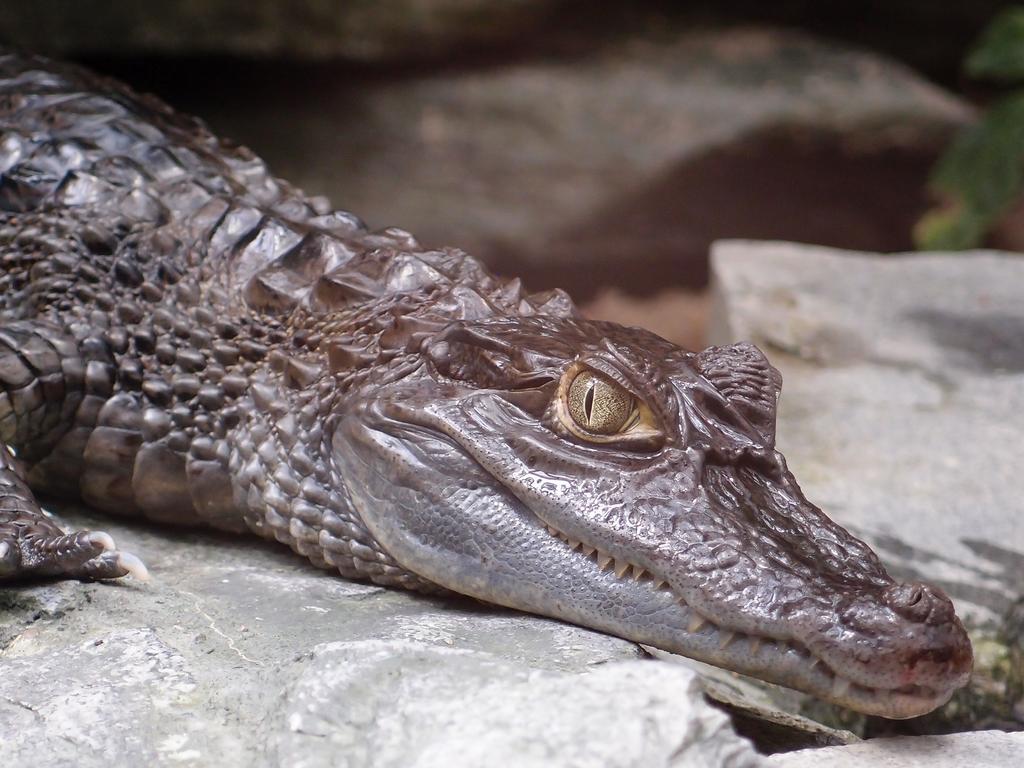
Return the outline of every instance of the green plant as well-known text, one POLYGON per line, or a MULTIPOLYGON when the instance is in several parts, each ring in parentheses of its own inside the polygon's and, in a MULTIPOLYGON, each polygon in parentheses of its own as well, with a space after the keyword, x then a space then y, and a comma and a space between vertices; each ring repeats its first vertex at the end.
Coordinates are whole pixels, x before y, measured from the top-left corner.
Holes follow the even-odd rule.
MULTIPOLYGON (((1024 192, 1024 90, 1015 90, 995 103, 977 123, 964 130, 951 144, 937 163, 929 183, 944 202, 941 206, 925 214, 914 230, 918 247, 930 250, 958 250, 979 246, 994 223, 1024 192)), ((1004 10, 990 24, 965 62, 965 71, 972 77, 1024 85, 1024 6, 1004 10)))

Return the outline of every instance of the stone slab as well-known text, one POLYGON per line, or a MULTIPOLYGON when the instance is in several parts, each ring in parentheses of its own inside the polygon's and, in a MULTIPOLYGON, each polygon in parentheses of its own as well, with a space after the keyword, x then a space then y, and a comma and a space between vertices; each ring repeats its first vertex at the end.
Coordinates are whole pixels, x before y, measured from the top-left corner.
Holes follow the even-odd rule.
POLYGON ((319 645, 306 668, 290 686, 285 729, 278 737, 276 751, 281 764, 301 768, 378 766, 386 768, 504 765, 541 768, 551 765, 636 767, 661 766, 760 766, 747 743, 735 736, 724 713, 705 704, 698 679, 691 671, 648 661, 614 661, 582 671, 534 670, 496 655, 408 640, 370 641, 319 645))
POLYGON ((111 765, 261 767, 282 766, 479 766, 487 755, 508 766, 758 766, 754 748, 733 733, 727 715, 705 703, 694 671, 649 658, 637 645, 585 629, 455 598, 430 598, 349 581, 319 571, 285 549, 256 539, 131 525, 67 507, 60 512, 68 525, 105 529, 148 564, 153 581, 94 584, 67 582, 0 589, 0 748, 6 768, 107 768, 111 765))
POLYGON ((817 768, 822 765, 831 768, 917 768, 922 765, 931 768, 1012 768, 1024 764, 1024 732, 1008 733, 1000 731, 983 731, 943 736, 903 737, 879 739, 846 746, 804 750, 771 756, 766 764, 775 768, 817 768))

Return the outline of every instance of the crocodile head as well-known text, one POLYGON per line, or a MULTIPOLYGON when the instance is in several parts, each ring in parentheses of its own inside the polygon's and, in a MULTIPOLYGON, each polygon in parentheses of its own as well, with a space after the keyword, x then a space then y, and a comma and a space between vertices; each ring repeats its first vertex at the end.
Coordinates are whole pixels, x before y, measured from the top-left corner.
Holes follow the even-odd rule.
POLYGON ((920 583, 900 584, 891 579, 873 552, 806 500, 773 443, 780 376, 752 344, 713 348, 695 355, 643 330, 570 318, 526 317, 455 323, 424 341, 419 370, 347 402, 332 445, 364 524, 402 566, 442 586, 483 600, 571 621, 791 687, 860 711, 895 718, 918 716, 944 703, 970 676, 972 648, 948 598, 938 589, 920 583))

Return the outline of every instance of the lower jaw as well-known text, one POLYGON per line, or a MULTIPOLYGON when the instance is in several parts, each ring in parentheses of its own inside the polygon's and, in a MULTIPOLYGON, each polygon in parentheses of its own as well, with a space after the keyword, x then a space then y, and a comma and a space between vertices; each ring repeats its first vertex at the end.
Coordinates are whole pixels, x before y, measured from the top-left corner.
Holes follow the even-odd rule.
MULTIPOLYGON (((671 595, 680 608, 688 613, 688 623, 682 637, 667 629, 661 637, 633 637, 637 641, 765 681, 802 691, 825 701, 866 714, 895 719, 906 719, 926 714, 947 702, 954 691, 937 691, 917 686, 894 689, 864 686, 847 679, 797 642, 737 632, 718 625, 714 620, 697 612, 666 583, 637 565, 616 559, 567 536, 548 524, 548 532, 595 562, 600 570, 618 578, 645 584, 653 591, 671 595)), ((613 633, 628 637, 633 633, 619 628, 613 633)))
POLYGON ((781 642, 764 639, 754 639, 753 643, 771 649, 759 656, 750 653, 750 643, 746 649, 749 655, 733 659, 723 665, 747 673, 764 680, 805 692, 827 702, 854 710, 861 713, 895 719, 905 719, 919 716, 932 711, 948 701, 954 690, 941 691, 915 685, 893 688, 865 685, 853 681, 834 669, 796 642, 781 642))
POLYGON ((926 714, 945 704, 952 695, 952 691, 941 695, 933 692, 919 694, 897 690, 873 689, 867 701, 851 700, 847 702, 835 702, 863 713, 893 719, 908 719, 926 714))
MULTIPOLYGON (((651 643, 667 650, 758 679, 804 692, 829 703, 849 708, 861 713, 895 719, 907 719, 931 712, 948 701, 954 689, 943 691, 914 685, 897 688, 873 687, 853 682, 797 642, 731 632, 714 624, 712 620, 702 618, 700 630, 673 639, 664 638, 665 644, 651 643)), ((698 622, 691 621, 691 629, 698 622)))
POLYGON ((833 670, 826 668, 821 671, 821 675, 827 678, 823 681, 816 673, 811 680, 796 680, 782 683, 807 692, 823 700, 864 714, 893 719, 908 719, 926 714, 945 704, 951 697, 955 689, 938 690, 916 685, 908 685, 897 688, 873 687, 853 682, 833 670))
MULTIPOLYGON (((688 644, 668 643, 662 646, 667 650, 764 681, 801 691, 829 703, 851 709, 860 713, 894 719, 906 719, 923 715, 945 704, 951 697, 954 689, 939 691, 919 686, 908 686, 896 689, 866 686, 853 682, 836 672, 796 643, 746 635, 728 641, 728 649, 715 653, 706 642, 695 648, 688 644)), ((707 638, 712 640, 717 628, 710 625, 700 634, 707 633, 707 638)), ((722 632, 727 638, 735 633, 722 632)))

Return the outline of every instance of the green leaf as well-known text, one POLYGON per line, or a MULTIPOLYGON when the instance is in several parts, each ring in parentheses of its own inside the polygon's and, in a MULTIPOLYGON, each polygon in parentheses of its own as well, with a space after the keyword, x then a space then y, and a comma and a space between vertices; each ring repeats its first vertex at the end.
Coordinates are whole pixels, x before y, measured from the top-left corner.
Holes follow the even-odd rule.
POLYGON ((976 248, 982 243, 986 229, 985 224, 970 211, 956 205, 934 210, 924 215, 914 229, 914 239, 918 249, 930 251, 955 251, 976 248))
POLYGON ((931 185, 947 202, 942 208, 928 212, 914 232, 919 246, 943 250, 954 250, 978 246, 988 229, 1018 197, 1024 189, 1024 92, 1018 92, 996 104, 980 122, 966 129, 948 148, 933 171, 931 185))
POLYGON ((1024 80, 1024 7, 1016 6, 1005 10, 993 20, 982 34, 978 44, 965 61, 965 67, 968 74, 973 77, 1001 80, 1024 80))

